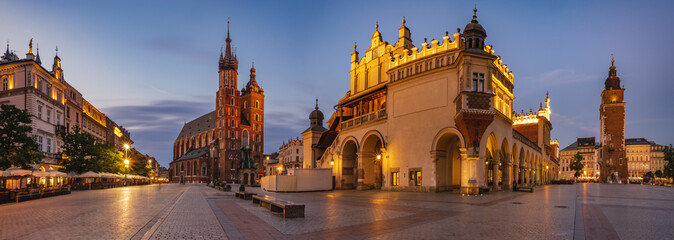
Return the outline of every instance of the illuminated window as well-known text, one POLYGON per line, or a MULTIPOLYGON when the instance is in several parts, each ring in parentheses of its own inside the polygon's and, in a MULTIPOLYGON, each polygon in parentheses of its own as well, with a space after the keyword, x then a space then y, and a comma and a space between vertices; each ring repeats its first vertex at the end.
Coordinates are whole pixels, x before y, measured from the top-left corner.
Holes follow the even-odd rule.
POLYGON ((392 172, 391 175, 391 185, 394 186, 399 186, 399 172, 392 172))
POLYGON ((422 174, 421 169, 411 169, 410 172, 410 185, 413 186, 421 186, 422 182, 422 174))

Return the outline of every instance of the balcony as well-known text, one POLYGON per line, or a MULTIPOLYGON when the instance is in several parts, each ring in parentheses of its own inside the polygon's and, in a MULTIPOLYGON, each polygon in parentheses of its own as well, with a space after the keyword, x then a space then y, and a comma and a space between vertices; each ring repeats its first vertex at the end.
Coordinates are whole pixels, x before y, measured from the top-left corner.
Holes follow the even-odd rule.
POLYGON ((386 109, 380 109, 380 110, 363 115, 354 117, 354 118, 348 120, 341 123, 341 128, 342 130, 350 128, 357 127, 364 124, 381 120, 387 118, 386 109))

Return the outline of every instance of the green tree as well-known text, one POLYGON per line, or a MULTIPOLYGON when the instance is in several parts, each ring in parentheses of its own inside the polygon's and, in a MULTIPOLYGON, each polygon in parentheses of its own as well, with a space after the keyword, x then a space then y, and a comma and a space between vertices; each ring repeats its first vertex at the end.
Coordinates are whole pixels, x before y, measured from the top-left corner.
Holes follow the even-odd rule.
POLYGON ((673 150, 671 143, 670 146, 666 146, 664 150, 664 159, 666 162, 663 173, 664 177, 666 177, 670 178, 674 177, 674 148, 673 150))
POLYGON ((143 176, 148 176, 152 173, 152 169, 148 162, 149 157, 139 152, 134 148, 128 150, 128 158, 130 162, 130 165, 128 170, 129 174, 133 174, 143 176))
POLYGON ((572 162, 569 164, 569 168, 574 171, 575 171, 574 176, 576 178, 580 176, 580 172, 583 168, 584 166, 582 163, 582 157, 578 151, 572 158, 572 162))
POLYGON ((95 137, 88 133, 82 131, 78 126, 74 126, 72 132, 68 132, 62 133, 61 137, 63 142, 62 148, 64 153, 67 157, 66 159, 62 159, 60 163, 66 172, 72 172, 83 173, 89 171, 99 172, 101 167, 98 162, 99 148, 96 144, 96 140, 95 137))
POLYGON ((122 151, 118 151, 118 149, 113 145, 105 143, 106 144, 97 144, 97 154, 98 162, 100 166, 100 172, 119 173, 124 173, 124 166, 123 162, 124 154, 122 151))
POLYGON ((1 104, 0 107, 0 169, 5 169, 13 165, 24 168, 28 168, 30 164, 38 163, 43 157, 42 153, 38 149, 38 145, 35 140, 30 134, 32 131, 30 114, 27 111, 19 109, 12 105, 1 104))
POLYGON ((663 176, 663 172, 660 170, 658 170, 654 173, 655 177, 660 178, 664 177, 663 176))

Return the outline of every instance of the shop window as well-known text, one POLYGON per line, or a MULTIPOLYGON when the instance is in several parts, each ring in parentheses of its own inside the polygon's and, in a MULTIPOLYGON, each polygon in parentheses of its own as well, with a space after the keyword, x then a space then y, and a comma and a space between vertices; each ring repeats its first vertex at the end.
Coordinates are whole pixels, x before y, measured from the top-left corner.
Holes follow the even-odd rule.
POLYGON ((410 175, 410 185, 413 186, 421 186, 422 182, 422 173, 421 169, 411 169, 410 172, 409 177, 410 175))
POLYGON ((391 175, 391 185, 394 186, 399 186, 399 172, 392 172, 391 175))

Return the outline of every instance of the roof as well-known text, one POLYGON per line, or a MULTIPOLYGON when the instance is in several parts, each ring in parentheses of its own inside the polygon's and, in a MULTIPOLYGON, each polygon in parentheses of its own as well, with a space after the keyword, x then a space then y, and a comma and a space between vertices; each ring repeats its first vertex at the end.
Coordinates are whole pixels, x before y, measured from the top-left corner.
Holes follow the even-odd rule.
POLYGON ((577 150, 578 144, 577 146, 577 142, 573 142, 573 143, 569 145, 563 149, 561 150, 564 151, 577 150))
POLYGON ((596 145, 595 141, 595 137, 587 137, 585 138, 577 138, 577 146, 592 146, 596 145))
POLYGON ((193 150, 188 152, 179 158, 173 161, 175 162, 185 160, 198 158, 204 155, 209 153, 209 147, 203 147, 201 148, 195 149, 193 150))
POLYGON ((647 139, 643 138, 628 138, 630 139, 625 139, 625 145, 651 145, 651 144, 647 139))
POLYGON ((215 111, 211 111, 213 112, 208 113, 193 120, 185 124, 182 129, 177 138, 178 139, 188 137, 201 132, 215 128, 215 111))

